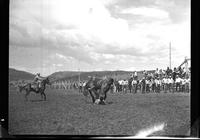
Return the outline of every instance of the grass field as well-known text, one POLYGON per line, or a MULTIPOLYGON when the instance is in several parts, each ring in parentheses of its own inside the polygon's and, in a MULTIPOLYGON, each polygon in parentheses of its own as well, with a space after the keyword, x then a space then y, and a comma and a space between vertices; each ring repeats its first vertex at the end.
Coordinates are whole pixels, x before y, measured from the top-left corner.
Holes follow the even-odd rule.
POLYGON ((134 135, 142 129, 148 128, 156 124, 165 123, 165 126, 163 130, 153 134, 157 136, 172 136, 189 135, 190 123, 190 93, 176 93, 174 94, 170 93, 166 94, 162 93, 158 94, 153 93, 147 94, 108 94, 106 105, 94 105, 90 102, 85 100, 84 96, 76 91, 70 91, 46 89, 47 101, 40 101, 40 95, 34 93, 30 94, 28 102, 24 101, 24 93, 18 94, 14 89, 10 89, 9 96, 9 135, 25 134, 60 135, 134 135))

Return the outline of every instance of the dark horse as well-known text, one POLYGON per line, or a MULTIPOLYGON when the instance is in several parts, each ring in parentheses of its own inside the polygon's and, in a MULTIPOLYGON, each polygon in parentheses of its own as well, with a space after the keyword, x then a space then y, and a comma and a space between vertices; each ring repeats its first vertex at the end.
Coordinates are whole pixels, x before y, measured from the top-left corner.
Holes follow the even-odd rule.
POLYGON ((26 91, 25 97, 26 101, 28 100, 27 96, 31 93, 29 92, 34 92, 38 94, 39 92, 41 94, 41 98, 45 100, 46 100, 46 96, 45 92, 44 92, 46 88, 46 84, 50 84, 49 85, 51 84, 48 77, 42 80, 39 88, 37 89, 35 85, 36 84, 30 83, 25 84, 27 85, 22 86, 18 86, 19 88, 19 92, 23 92, 21 91, 24 90, 26 91))
POLYGON ((101 78, 90 78, 89 80, 84 87, 83 93, 86 97, 88 94, 89 93, 92 99, 92 102, 95 103, 99 104, 100 103, 105 104, 105 100, 107 97, 107 93, 110 89, 112 84, 113 84, 114 80, 111 78, 99 79, 101 78))

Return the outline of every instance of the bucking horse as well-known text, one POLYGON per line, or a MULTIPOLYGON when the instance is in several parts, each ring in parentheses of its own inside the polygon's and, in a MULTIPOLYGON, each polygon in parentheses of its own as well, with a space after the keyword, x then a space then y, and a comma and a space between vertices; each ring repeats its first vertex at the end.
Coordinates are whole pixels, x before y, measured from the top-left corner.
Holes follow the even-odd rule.
POLYGON ((20 94, 23 90, 26 92, 25 95, 25 100, 28 101, 27 95, 28 96, 31 92, 35 92, 36 94, 40 94, 42 99, 45 100, 46 100, 46 93, 45 95, 46 84, 52 85, 51 84, 49 78, 47 77, 48 78, 44 78, 39 85, 39 87, 38 89, 35 83, 28 83, 22 86, 20 85, 18 86, 20 94))
POLYGON ((83 88, 83 95, 86 96, 90 95, 92 99, 92 102, 98 104, 105 104, 105 101, 107 97, 107 93, 110 89, 114 81, 113 78, 104 78, 104 79, 93 77, 91 78, 90 78, 83 88))

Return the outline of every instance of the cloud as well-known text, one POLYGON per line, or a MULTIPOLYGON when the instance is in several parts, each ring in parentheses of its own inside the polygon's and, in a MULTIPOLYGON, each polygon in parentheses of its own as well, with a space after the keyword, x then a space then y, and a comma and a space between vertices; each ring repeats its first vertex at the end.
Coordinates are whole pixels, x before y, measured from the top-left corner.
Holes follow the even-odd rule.
MULTIPOLYGON (((39 15, 36 11, 36 13, 33 12, 34 9, 39 9, 35 6, 37 6, 38 2, 29 1, 27 2, 19 3, 21 9, 11 9, 10 36, 10 45, 14 45, 22 47, 41 47, 49 49, 59 49, 66 53, 65 54, 87 62, 92 64, 92 58, 86 54, 92 50, 86 50, 89 49, 83 46, 85 46, 94 39, 96 42, 111 43, 122 39, 122 35, 120 33, 128 30, 128 26, 124 20, 112 18, 109 14, 108 10, 102 5, 97 1, 88 1, 91 3, 82 3, 81 1, 82 6, 80 8, 77 4, 70 1, 60 1, 59 3, 55 3, 55 1, 50 1, 50 7, 53 12, 48 12, 51 10, 47 10, 47 13, 51 13, 47 19, 46 14, 39 15), (27 12, 31 12, 31 16, 26 15, 26 19, 20 19, 18 14, 27 12), (52 21, 49 19, 55 19, 56 23, 52 22, 47 23, 46 21, 52 21), (74 4, 79 9, 78 11, 72 8, 74 4), (88 10, 93 8, 92 13, 88 13, 88 10), (55 6, 51 5, 55 4, 55 6), (34 20, 39 19, 41 20, 34 20)), ((42 13, 45 13, 48 8, 49 4, 44 3, 42 13)))
POLYGON ((135 6, 133 7, 148 6, 154 5, 154 4, 156 0, 147 0, 149 1, 145 0, 112 0, 114 1, 110 1, 106 6, 109 6, 107 7, 112 6, 118 6, 122 8, 129 8, 135 6))
POLYGON ((176 24, 183 22, 187 19, 186 18, 190 17, 190 6, 191 0, 167 0, 163 1, 159 0, 156 0, 155 3, 155 5, 163 9, 163 10, 167 10, 169 13, 169 17, 172 22, 176 24))
POLYGON ((55 55, 59 58, 66 60, 68 60, 66 56, 62 55, 63 54, 56 53, 55 55))
POLYGON ((102 54, 104 58, 105 57, 107 59, 113 59, 115 56, 112 54, 102 54))
POLYGON ((54 67, 62 67, 64 65, 62 64, 53 64, 54 67))
MULTIPOLYGON (((173 1, 169 3, 163 1, 151 0, 146 1, 142 0, 111 0, 107 1, 91 0, 59 0, 59 2, 52 0, 31 0, 27 1, 17 0, 19 1, 11 0, 10 7, 10 13, 9 44, 16 47, 10 47, 11 51, 15 56, 11 56, 11 63, 15 63, 19 64, 20 60, 24 62, 19 65, 27 65, 28 68, 31 66, 19 57, 28 57, 34 65, 34 66, 39 62, 46 63, 45 67, 50 67, 50 62, 47 63, 43 61, 50 59, 54 64, 62 62, 64 67, 67 69, 70 61, 74 63, 74 65, 80 65, 85 69, 99 69, 118 68, 131 67, 131 65, 127 66, 122 63, 133 63, 138 65, 133 67, 141 68, 146 63, 152 62, 162 57, 165 62, 168 58, 168 46, 170 41, 172 43, 174 63, 177 63, 178 57, 182 57, 185 55, 190 55, 190 27, 188 11, 188 1, 180 2, 173 1), (30 51, 34 52, 32 57, 25 54, 21 54, 18 52, 26 50, 28 55, 30 51), (172 10, 176 8, 177 14, 172 10), (182 18, 181 19, 177 18, 179 14, 182 18), (16 48, 20 48, 19 51, 16 52, 16 48), (136 60, 142 62, 137 64, 136 60), (114 65, 118 65, 117 62, 119 63, 119 67, 114 65), (38 57, 38 53, 42 55, 38 57), (17 63, 14 59, 18 59, 17 63), (52 58, 49 57, 51 54, 52 58)), ((53 71, 52 67, 49 71, 53 71)), ((158 62, 162 65, 162 62, 158 62)))
POLYGON ((163 19, 168 18, 169 14, 168 16, 168 12, 165 11, 157 8, 140 7, 139 7, 135 8, 132 8, 126 9, 121 12, 124 14, 129 14, 140 15, 146 17, 156 18, 163 19))
POLYGON ((184 20, 190 16, 190 0, 147 0, 149 1, 143 0, 117 0, 112 3, 112 4, 106 6, 110 9, 111 15, 118 18, 122 18, 128 20, 130 23, 131 19, 133 21, 129 25, 134 26, 133 24, 137 22, 141 23, 144 22, 153 22, 160 19, 161 20, 168 16, 170 21, 175 24, 176 24, 186 21, 184 20), (122 14, 122 12, 123 11, 126 13, 122 14), (160 11, 161 13, 158 12, 160 11))

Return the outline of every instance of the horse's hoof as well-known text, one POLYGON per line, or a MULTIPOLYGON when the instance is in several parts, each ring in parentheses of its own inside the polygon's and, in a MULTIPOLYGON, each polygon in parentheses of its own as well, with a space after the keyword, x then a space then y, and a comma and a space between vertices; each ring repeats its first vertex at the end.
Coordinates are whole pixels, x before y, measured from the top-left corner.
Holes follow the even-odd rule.
POLYGON ((101 105, 105 105, 106 104, 105 101, 102 101, 98 103, 101 105))

